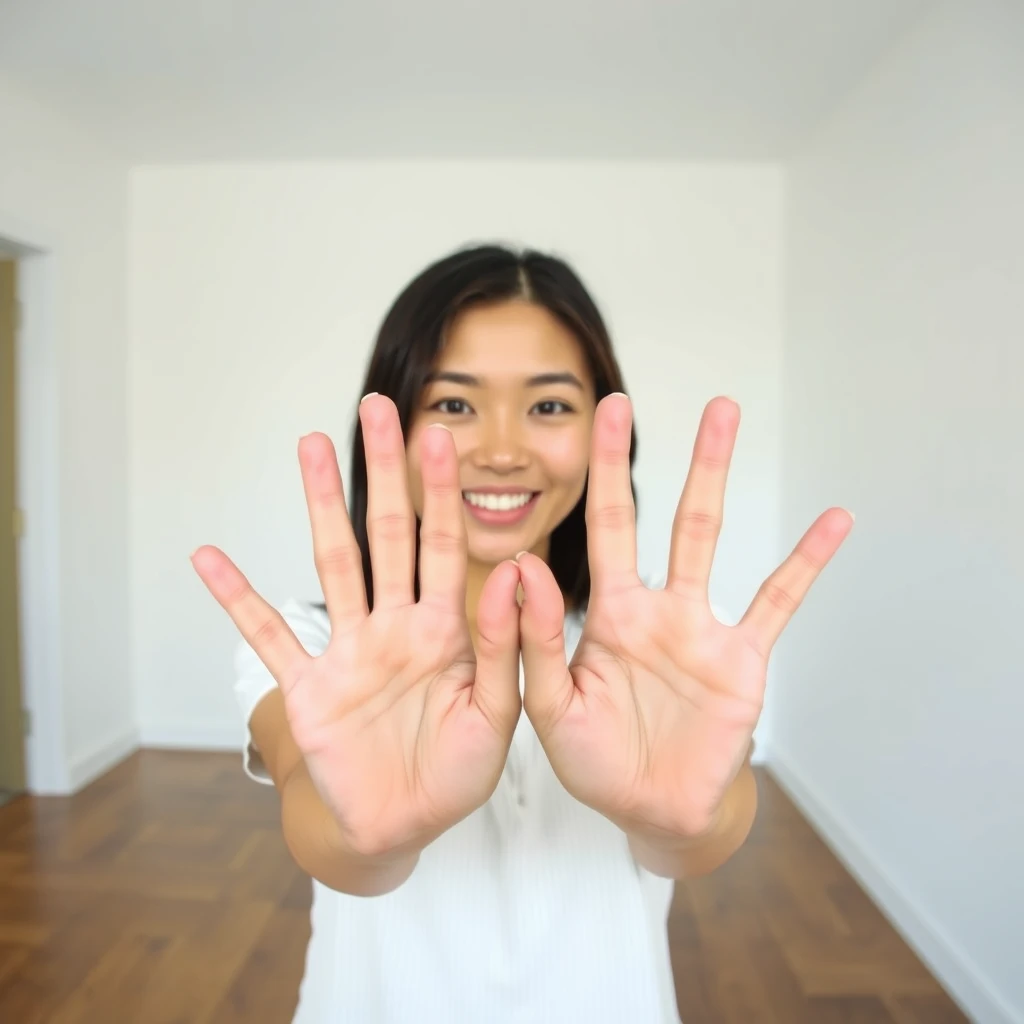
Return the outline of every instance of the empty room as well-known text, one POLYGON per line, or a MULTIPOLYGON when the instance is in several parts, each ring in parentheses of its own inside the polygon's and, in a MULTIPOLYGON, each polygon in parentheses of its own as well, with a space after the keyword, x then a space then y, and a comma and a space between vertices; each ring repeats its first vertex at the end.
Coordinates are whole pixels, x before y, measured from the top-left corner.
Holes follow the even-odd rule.
POLYGON ((1017 0, 523 0, 519 4, 416 3, 6 0, 0 25, 0 1023, 37 1024, 1024 1024, 1024 540, 1024 5, 1017 0))

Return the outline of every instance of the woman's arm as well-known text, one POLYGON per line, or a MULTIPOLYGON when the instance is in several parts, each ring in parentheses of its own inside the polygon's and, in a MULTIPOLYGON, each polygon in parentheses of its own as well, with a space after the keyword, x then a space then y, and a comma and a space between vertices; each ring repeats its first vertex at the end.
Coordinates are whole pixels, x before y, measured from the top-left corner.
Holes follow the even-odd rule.
POLYGON ((413 872, 421 851, 399 851, 381 856, 370 856, 355 852, 344 842, 336 821, 314 787, 303 758, 291 734, 280 690, 274 688, 256 705, 250 720, 250 731, 255 745, 280 795, 282 827, 286 844, 296 864, 306 873, 329 888, 352 895, 365 896, 382 895, 399 887, 413 872))

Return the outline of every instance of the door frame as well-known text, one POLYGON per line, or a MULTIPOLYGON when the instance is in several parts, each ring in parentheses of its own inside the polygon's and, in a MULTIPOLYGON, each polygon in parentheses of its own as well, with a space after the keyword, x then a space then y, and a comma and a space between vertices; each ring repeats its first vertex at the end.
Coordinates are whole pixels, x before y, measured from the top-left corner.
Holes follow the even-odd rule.
POLYGON ((19 540, 19 611, 22 697, 31 725, 25 743, 27 790, 34 794, 66 794, 71 791, 64 741, 60 551, 60 382, 59 331, 56 303, 59 292, 59 248, 49 233, 27 225, 0 209, 0 249, 17 260, 20 322, 16 335, 17 451, 16 496, 26 524, 19 540))

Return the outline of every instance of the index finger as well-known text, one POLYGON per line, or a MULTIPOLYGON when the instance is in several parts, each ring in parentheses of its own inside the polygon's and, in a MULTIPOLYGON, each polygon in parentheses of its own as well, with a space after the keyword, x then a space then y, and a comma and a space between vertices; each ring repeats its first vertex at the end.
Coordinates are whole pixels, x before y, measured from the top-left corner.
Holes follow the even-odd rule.
POLYGON ((296 670, 310 657, 278 611, 259 596, 246 578, 226 554, 215 547, 207 545, 199 548, 192 556, 192 564, 209 591, 228 614, 242 635, 285 692, 296 677, 296 670))
POLYGON ((631 446, 632 408, 627 396, 617 393, 603 398, 596 410, 592 436, 586 517, 589 562, 592 580, 598 586, 619 583, 633 583, 637 582, 636 513, 632 491, 629 459, 631 446))

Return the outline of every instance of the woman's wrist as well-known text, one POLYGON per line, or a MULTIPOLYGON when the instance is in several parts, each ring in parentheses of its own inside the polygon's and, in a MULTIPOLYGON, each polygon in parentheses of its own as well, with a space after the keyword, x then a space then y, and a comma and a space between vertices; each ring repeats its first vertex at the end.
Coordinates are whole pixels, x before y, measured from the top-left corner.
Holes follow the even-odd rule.
POLYGON ((303 761, 290 774, 281 789, 282 825, 286 842, 294 860, 303 871, 330 888, 353 895, 371 896, 382 895, 396 889, 408 879, 417 865, 421 848, 382 851, 360 850, 346 839, 336 819, 318 793, 303 761))
POLYGON ((643 829, 627 830, 630 849, 637 862, 652 873, 665 877, 680 878, 709 874, 726 862, 745 842, 756 816, 757 798, 756 780, 748 761, 742 767, 727 791, 708 829, 696 836, 674 836, 643 829))

